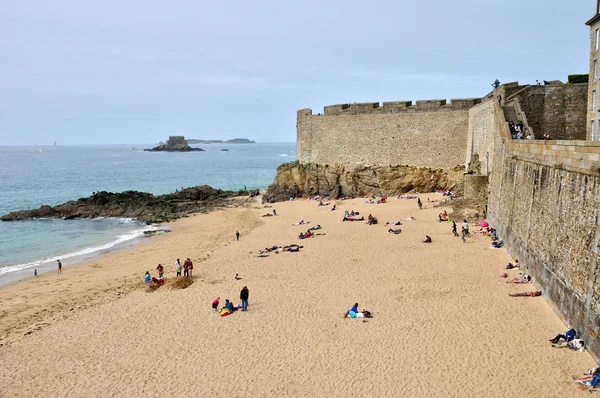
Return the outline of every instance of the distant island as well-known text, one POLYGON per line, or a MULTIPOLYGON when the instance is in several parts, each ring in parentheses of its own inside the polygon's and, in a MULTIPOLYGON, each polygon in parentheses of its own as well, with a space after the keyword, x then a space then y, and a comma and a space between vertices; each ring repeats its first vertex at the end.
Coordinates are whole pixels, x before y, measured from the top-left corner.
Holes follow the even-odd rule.
POLYGON ((170 136, 168 140, 163 144, 162 143, 155 147, 151 149, 144 149, 144 151, 155 152, 159 151, 174 152, 183 152, 200 151, 204 151, 204 149, 198 148, 193 148, 189 146, 187 141, 184 136, 170 136))
POLYGON ((253 140, 252 140, 244 138, 234 138, 236 139, 224 140, 209 140, 191 139, 187 139, 188 144, 252 144, 257 143, 253 140))

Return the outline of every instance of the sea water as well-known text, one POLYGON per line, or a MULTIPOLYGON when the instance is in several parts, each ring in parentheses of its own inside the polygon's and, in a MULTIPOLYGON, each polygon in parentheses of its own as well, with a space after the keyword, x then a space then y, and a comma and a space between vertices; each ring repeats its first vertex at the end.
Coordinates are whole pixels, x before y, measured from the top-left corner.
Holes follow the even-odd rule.
MULTIPOLYGON (((173 192, 178 189, 206 184, 224 190, 264 189, 271 183, 280 164, 295 160, 295 143, 273 143, 269 144, 223 144, 193 145, 203 148, 206 152, 171 153, 142 151, 152 145, 84 146, 22 146, 0 147, 0 214, 18 210, 33 209, 46 204, 51 206, 90 195, 97 191, 119 192, 129 190, 149 192, 157 195, 173 192)), ((0 284, 33 274, 35 268, 40 272, 55 268, 57 259, 67 264, 133 244, 143 236, 145 231, 157 228, 145 225, 133 219, 119 218, 88 220, 68 220, 45 219, 10 222, 0 222, 0 284)))

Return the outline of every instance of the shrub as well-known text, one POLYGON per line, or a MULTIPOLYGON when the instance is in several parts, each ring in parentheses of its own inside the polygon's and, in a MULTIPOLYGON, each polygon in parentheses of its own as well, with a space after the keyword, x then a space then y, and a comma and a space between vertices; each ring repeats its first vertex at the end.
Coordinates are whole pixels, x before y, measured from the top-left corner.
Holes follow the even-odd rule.
POLYGON ((572 84, 583 83, 588 83, 589 81, 589 74, 575 74, 571 75, 568 75, 568 83, 572 84))

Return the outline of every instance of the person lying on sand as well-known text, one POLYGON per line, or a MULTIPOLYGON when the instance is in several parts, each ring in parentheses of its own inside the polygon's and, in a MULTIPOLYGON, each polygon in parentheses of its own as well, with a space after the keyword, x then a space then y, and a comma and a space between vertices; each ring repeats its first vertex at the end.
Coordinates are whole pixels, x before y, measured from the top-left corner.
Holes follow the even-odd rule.
POLYGON ((364 216, 359 217, 361 218, 354 217, 350 216, 352 217, 345 217, 344 216, 343 221, 364 221, 364 216))
POLYGON ((572 340, 567 342, 563 342, 555 344, 552 344, 552 347, 557 348, 569 348, 569 349, 577 351, 582 352, 585 350, 585 342, 581 339, 574 339, 572 340))
POLYGON ((518 269, 519 267, 519 261, 517 260, 515 260, 515 263, 508 262, 506 269, 518 269))
POLYGON ((576 338, 577 337, 577 333, 575 329, 574 328, 570 328, 561 334, 559 334, 554 338, 549 340, 551 343, 556 344, 562 339, 568 342, 576 338))
MULTIPOLYGON (((372 318, 372 315, 370 311, 364 310, 360 313, 357 309, 354 312, 351 308, 351 310, 347 310, 345 314, 344 313, 344 318, 349 318, 347 317, 354 318, 372 318)), ((357 307, 352 307, 355 308, 357 307)))
POLYGON ((542 295, 542 292, 540 291, 535 291, 531 292, 526 292, 509 294, 510 297, 537 297, 542 295))
POLYGON ((411 221, 413 221, 417 219, 413 216, 409 216, 411 217, 406 218, 406 220, 411 221))
POLYGON ((403 224, 399 221, 395 222, 386 222, 385 226, 389 226, 392 225, 396 226, 401 225, 403 224))
POLYGON ((426 235, 425 239, 421 242, 424 243, 432 243, 432 240, 430 236, 428 235, 426 235))
POLYGON ((390 233, 399 234, 401 233, 401 229, 400 228, 396 229, 389 228, 387 232, 390 233))
POLYGON ((512 280, 505 282, 507 283, 522 284, 526 284, 531 282, 531 276, 528 275, 524 276, 521 273, 520 276, 517 278, 513 278, 512 280))
POLYGON ((316 225, 316 226, 309 228, 308 231, 314 231, 322 229, 323 228, 319 225, 316 225))
POLYGON ((310 224, 310 222, 306 222, 303 220, 302 220, 298 222, 291 225, 297 226, 299 225, 310 224))
POLYGON ((319 206, 328 206, 332 203, 329 202, 325 203, 324 204, 321 200, 318 205, 319 206))
POLYGON ((271 217, 274 215, 270 213, 265 213, 267 214, 262 215, 262 217, 271 217))
POLYGON ((310 230, 305 233, 300 233, 298 238, 300 239, 304 239, 309 238, 314 236, 314 235, 310 230))

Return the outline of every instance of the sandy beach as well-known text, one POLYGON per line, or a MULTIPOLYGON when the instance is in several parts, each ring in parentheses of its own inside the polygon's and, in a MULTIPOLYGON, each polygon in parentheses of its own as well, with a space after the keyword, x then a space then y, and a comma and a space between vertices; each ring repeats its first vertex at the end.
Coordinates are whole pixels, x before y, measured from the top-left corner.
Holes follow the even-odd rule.
POLYGON ((363 199, 337 201, 337 211, 307 200, 224 210, 191 216, 171 224, 173 232, 152 238, 135 247, 102 256, 64 269, 62 276, 52 272, 0 288, 0 350, 2 397, 58 396, 85 397, 204 396, 507 396, 556 397, 588 395, 587 389, 570 381, 596 365, 589 354, 551 347, 548 340, 566 328, 543 298, 511 298, 507 294, 535 290, 535 286, 506 284, 500 273, 517 276, 518 270, 503 270, 510 258, 503 249, 490 249, 490 239, 476 234, 464 244, 452 234, 450 223, 439 223, 436 216, 445 208, 433 208, 426 198, 441 199, 440 194, 421 195, 426 208, 419 210, 415 200, 392 200, 382 205, 365 205, 363 199), (194 283, 182 291, 165 286, 148 294, 142 282, 146 270, 155 275, 157 263, 165 264, 167 278, 175 278, 175 260, 190 257, 194 262, 194 283), (221 317, 210 307, 215 296, 239 302, 240 288, 249 286, 249 311, 221 317), (302 244, 301 252, 257 257, 259 248, 294 243, 302 244), (341 221, 345 210, 356 210, 366 217, 370 213, 378 218, 379 225, 341 221), (343 315, 355 302, 374 313, 373 319, 343 319, 343 315), (315 237, 300 241, 297 234, 319 223, 322 228, 315 237), (400 235, 387 233, 386 221, 402 221, 400 235), (420 243, 426 233, 434 239, 431 244, 420 243), (260 217, 276 208, 278 217, 260 217), (292 226, 301 219, 311 222, 308 226, 292 226), (235 241, 235 230, 241 231, 241 241, 235 241))

